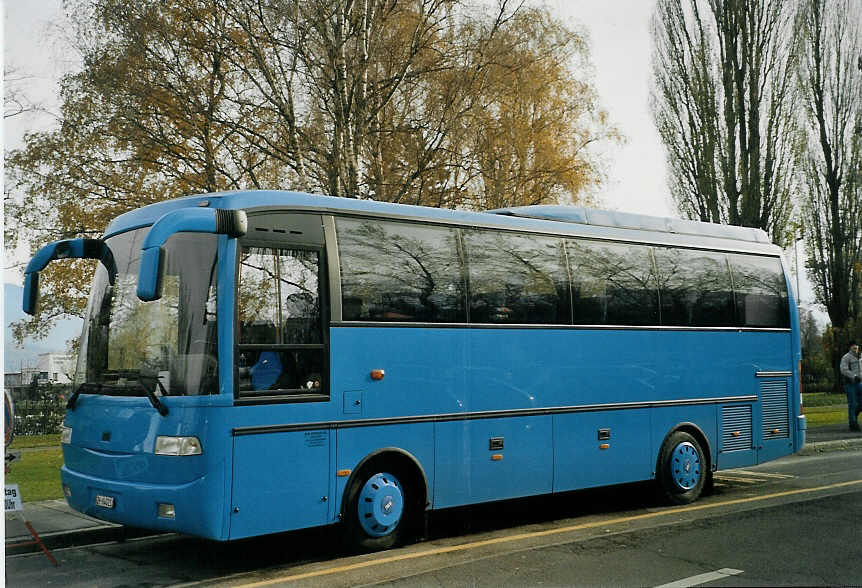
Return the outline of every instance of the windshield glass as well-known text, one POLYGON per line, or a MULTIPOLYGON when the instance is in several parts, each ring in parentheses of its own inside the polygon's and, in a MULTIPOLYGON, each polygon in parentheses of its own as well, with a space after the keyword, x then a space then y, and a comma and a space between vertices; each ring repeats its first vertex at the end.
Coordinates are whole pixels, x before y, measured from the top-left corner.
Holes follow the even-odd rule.
POLYGON ((187 395, 218 393, 217 368, 216 290, 215 278, 217 239, 215 235, 182 233, 172 236, 163 248, 164 270, 161 299, 151 302, 142 302, 137 298, 136 291, 141 245, 149 229, 143 228, 114 236, 106 240, 116 263, 117 273, 112 284, 105 266, 100 265, 95 274, 80 344, 75 385, 83 393, 145 396, 148 390, 158 395, 187 395))

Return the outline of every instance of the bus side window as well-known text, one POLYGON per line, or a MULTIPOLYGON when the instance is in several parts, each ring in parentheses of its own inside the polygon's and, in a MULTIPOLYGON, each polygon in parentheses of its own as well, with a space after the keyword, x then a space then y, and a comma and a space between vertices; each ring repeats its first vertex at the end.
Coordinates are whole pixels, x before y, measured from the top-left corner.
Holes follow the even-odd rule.
POLYGON ((274 250, 262 248, 244 248, 241 256, 238 293, 239 335, 239 344, 277 343, 278 306, 277 257, 274 250))
POLYGON ((732 286, 730 272, 726 256, 721 253, 663 247, 655 247, 654 252, 661 298, 661 325, 669 326, 727 327, 734 326, 734 311, 732 286))
POLYGON ((739 254, 729 254, 735 295, 738 326, 749 327, 776 328, 789 328, 789 311, 785 278, 778 258, 739 254))
POLYGON ((337 222, 339 255, 341 267, 342 319, 348 321, 377 321, 445 323, 466 322, 465 290, 456 229, 411 223, 339 218, 337 222))
POLYGON ((470 323, 545 324, 570 324, 569 286, 561 239, 488 231, 475 230, 463 232, 467 253, 470 289, 470 323))
POLYGON ((274 393, 324 393, 324 351, 319 294, 320 252, 315 250, 243 247, 238 284, 238 365, 240 395, 270 395, 274 393))
POLYGON ((566 243, 572 282, 573 324, 620 325, 659 325, 658 300, 658 291, 649 247, 642 245, 569 239, 566 243))

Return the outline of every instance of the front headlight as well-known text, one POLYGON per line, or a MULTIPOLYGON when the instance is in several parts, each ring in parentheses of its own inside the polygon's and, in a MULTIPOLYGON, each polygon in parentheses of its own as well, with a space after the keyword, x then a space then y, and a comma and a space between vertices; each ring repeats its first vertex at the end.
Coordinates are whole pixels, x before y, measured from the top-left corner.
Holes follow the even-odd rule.
POLYGON ((73 429, 64 425, 61 425, 61 432, 60 430, 61 435, 60 436, 61 444, 70 444, 71 442, 72 433, 73 429))
POLYGON ((202 454, 202 445, 197 437, 157 436, 154 454, 159 455, 182 456, 197 455, 202 454))

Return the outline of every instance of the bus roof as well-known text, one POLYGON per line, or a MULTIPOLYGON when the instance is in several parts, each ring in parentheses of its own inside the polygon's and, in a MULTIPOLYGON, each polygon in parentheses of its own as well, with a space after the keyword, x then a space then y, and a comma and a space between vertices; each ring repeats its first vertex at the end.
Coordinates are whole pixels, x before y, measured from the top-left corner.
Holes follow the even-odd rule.
POLYGON ((759 229, 595 209, 578 206, 543 205, 505 208, 482 212, 463 211, 284 191, 235 191, 190 196, 156 203, 120 215, 110 223, 105 236, 149 225, 168 212, 181 208, 204 207, 253 210, 277 208, 311 212, 348 214, 459 225, 575 235, 603 239, 654 242, 712 248, 745 250, 776 255, 781 251, 772 244, 767 234, 759 229))
POLYGON ((589 225, 706 236, 768 244, 772 242, 766 232, 760 229, 686 220, 588 208, 580 206, 536 205, 505 208, 488 211, 495 214, 548 220, 589 225))

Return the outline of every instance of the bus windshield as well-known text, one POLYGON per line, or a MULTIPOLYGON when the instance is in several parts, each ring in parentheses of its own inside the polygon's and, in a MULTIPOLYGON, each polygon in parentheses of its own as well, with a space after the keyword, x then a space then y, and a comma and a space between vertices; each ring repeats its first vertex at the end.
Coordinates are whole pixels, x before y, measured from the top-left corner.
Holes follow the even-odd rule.
POLYGON ((149 229, 141 228, 105 239, 116 262, 117 273, 112 281, 103 264, 96 270, 81 339, 74 387, 79 393, 133 396, 214 394, 218 392, 217 365, 216 292, 215 280, 217 241, 216 235, 182 233, 172 236, 164 247, 164 274, 162 280, 162 296, 158 301, 142 302, 136 296, 137 277, 142 243, 149 229))

